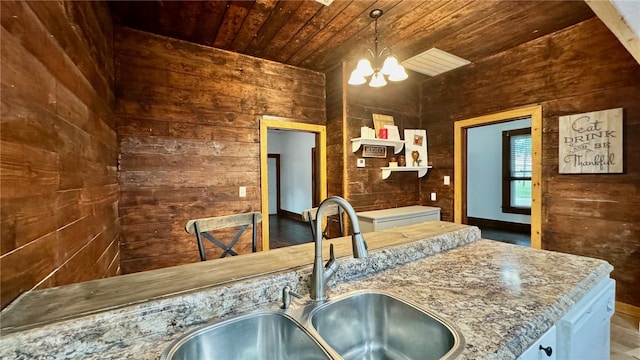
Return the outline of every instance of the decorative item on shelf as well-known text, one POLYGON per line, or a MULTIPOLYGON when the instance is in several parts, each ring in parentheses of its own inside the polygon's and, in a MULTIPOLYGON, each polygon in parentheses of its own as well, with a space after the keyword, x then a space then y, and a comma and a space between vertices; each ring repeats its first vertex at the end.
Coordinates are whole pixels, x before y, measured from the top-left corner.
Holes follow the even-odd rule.
POLYGON ((348 81, 349 85, 361 85, 366 83, 369 76, 369 87, 381 87, 387 84, 387 79, 391 81, 401 81, 408 78, 405 68, 399 64, 397 59, 392 54, 390 48, 386 47, 378 52, 378 18, 383 15, 383 10, 379 9, 375 9, 370 12, 369 16, 374 20, 374 50, 367 49, 365 56, 358 61, 356 68, 352 73, 348 81), (382 63, 383 56, 385 61, 382 63))
POLYGON ((412 167, 422 166, 426 166, 428 164, 427 141, 426 130, 420 129, 404 129, 405 145, 405 154, 408 160, 409 156, 413 160, 411 164, 412 167))
POLYGON ((398 127, 394 125, 384 125, 384 128, 387 129, 388 135, 388 137, 387 138, 391 140, 400 140, 400 136, 399 134, 398 127))
POLYGON ((379 130, 379 138, 382 139, 387 139, 388 137, 388 129, 384 128, 383 128, 379 130))
POLYGON ((412 162, 412 166, 415 167, 421 166, 420 165, 421 160, 419 159, 420 155, 419 151, 415 150, 411 152, 411 155, 413 160, 412 162))
POLYGON ((389 159, 389 167, 398 167, 398 164, 396 156, 391 156, 389 159))
POLYGON ((373 113, 372 116, 376 135, 380 136, 379 135, 381 130, 384 129, 388 125, 394 125, 394 120, 393 116, 387 115, 377 114, 373 113))
POLYGON ((374 129, 370 128, 371 127, 363 126, 365 127, 361 127, 361 138, 364 139, 372 139, 376 138, 376 134, 374 129))
POLYGON ((402 167, 406 166, 406 159, 405 155, 401 155, 399 156, 398 165, 402 167))

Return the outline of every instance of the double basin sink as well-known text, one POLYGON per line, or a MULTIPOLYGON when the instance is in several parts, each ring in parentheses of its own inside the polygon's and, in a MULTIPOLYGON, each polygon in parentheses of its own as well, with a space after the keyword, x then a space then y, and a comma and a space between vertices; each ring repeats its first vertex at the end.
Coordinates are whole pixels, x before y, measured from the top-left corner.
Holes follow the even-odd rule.
POLYGON ((165 360, 198 359, 311 359, 454 359, 464 350, 464 339, 457 328, 437 315, 412 305, 392 295, 375 291, 362 291, 353 293, 322 303, 313 303, 298 309, 253 313, 240 316, 204 327, 186 334, 177 340, 166 349, 161 358, 165 360))

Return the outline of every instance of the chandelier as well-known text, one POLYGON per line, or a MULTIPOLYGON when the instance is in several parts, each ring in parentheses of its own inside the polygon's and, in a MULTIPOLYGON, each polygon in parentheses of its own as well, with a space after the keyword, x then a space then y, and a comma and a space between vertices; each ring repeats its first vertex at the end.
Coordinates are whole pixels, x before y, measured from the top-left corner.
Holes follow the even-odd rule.
POLYGON ((387 79, 391 81, 401 81, 409 78, 404 67, 398 63, 398 61, 392 54, 390 49, 387 46, 378 52, 378 29, 377 25, 379 17, 383 15, 383 10, 379 9, 375 9, 370 12, 369 16, 374 20, 375 31, 374 46, 374 50, 368 49, 365 52, 365 56, 359 60, 348 81, 349 85, 360 85, 364 84, 368 81, 370 87, 382 87, 387 85, 387 79), (381 61, 384 56, 384 62, 381 61), (379 66, 382 62, 382 67, 379 66))

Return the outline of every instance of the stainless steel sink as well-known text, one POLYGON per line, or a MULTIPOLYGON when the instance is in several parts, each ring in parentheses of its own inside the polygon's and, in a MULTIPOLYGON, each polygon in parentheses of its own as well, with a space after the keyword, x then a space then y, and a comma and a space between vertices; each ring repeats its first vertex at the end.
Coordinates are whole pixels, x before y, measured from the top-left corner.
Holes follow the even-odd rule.
POLYGON ((222 359, 226 360, 243 359, 301 359, 331 359, 314 338, 297 322, 286 314, 278 312, 266 312, 246 315, 204 327, 185 335, 173 343, 162 355, 162 360, 195 359, 203 360, 210 359, 222 359))
POLYGON ((320 306, 311 313, 309 321, 312 327, 323 340, 344 359, 428 359, 455 358, 464 348, 464 339, 457 329, 439 316, 418 308, 387 294, 376 292, 361 292, 333 300, 320 306))
POLYGON ((276 360, 299 359, 356 359, 361 360, 386 359, 454 359, 464 350, 464 339, 457 328, 437 315, 385 293, 374 291, 363 291, 342 296, 323 303, 315 302, 294 309, 247 314, 201 328, 186 334, 171 344, 162 354, 161 360, 197 359, 201 360, 214 359, 234 360, 239 359, 263 359, 276 360))

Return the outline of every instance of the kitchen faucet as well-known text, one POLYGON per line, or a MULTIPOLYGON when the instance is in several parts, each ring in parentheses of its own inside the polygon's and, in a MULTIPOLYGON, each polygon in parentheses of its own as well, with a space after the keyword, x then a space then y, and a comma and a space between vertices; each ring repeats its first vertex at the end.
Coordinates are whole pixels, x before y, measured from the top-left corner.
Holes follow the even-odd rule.
POLYGON ((344 199, 337 196, 333 196, 324 200, 320 205, 316 213, 315 250, 315 254, 313 270, 311 278, 311 283, 310 296, 313 301, 322 301, 326 300, 325 291, 325 287, 328 281, 335 273, 339 266, 334 253, 333 244, 330 244, 330 258, 325 266, 323 266, 322 249, 322 240, 323 236, 322 227, 322 221, 323 215, 329 205, 334 203, 343 208, 348 216, 353 228, 352 243, 352 249, 354 258, 362 258, 367 257, 367 246, 365 240, 360 232, 358 220, 354 208, 344 199))

